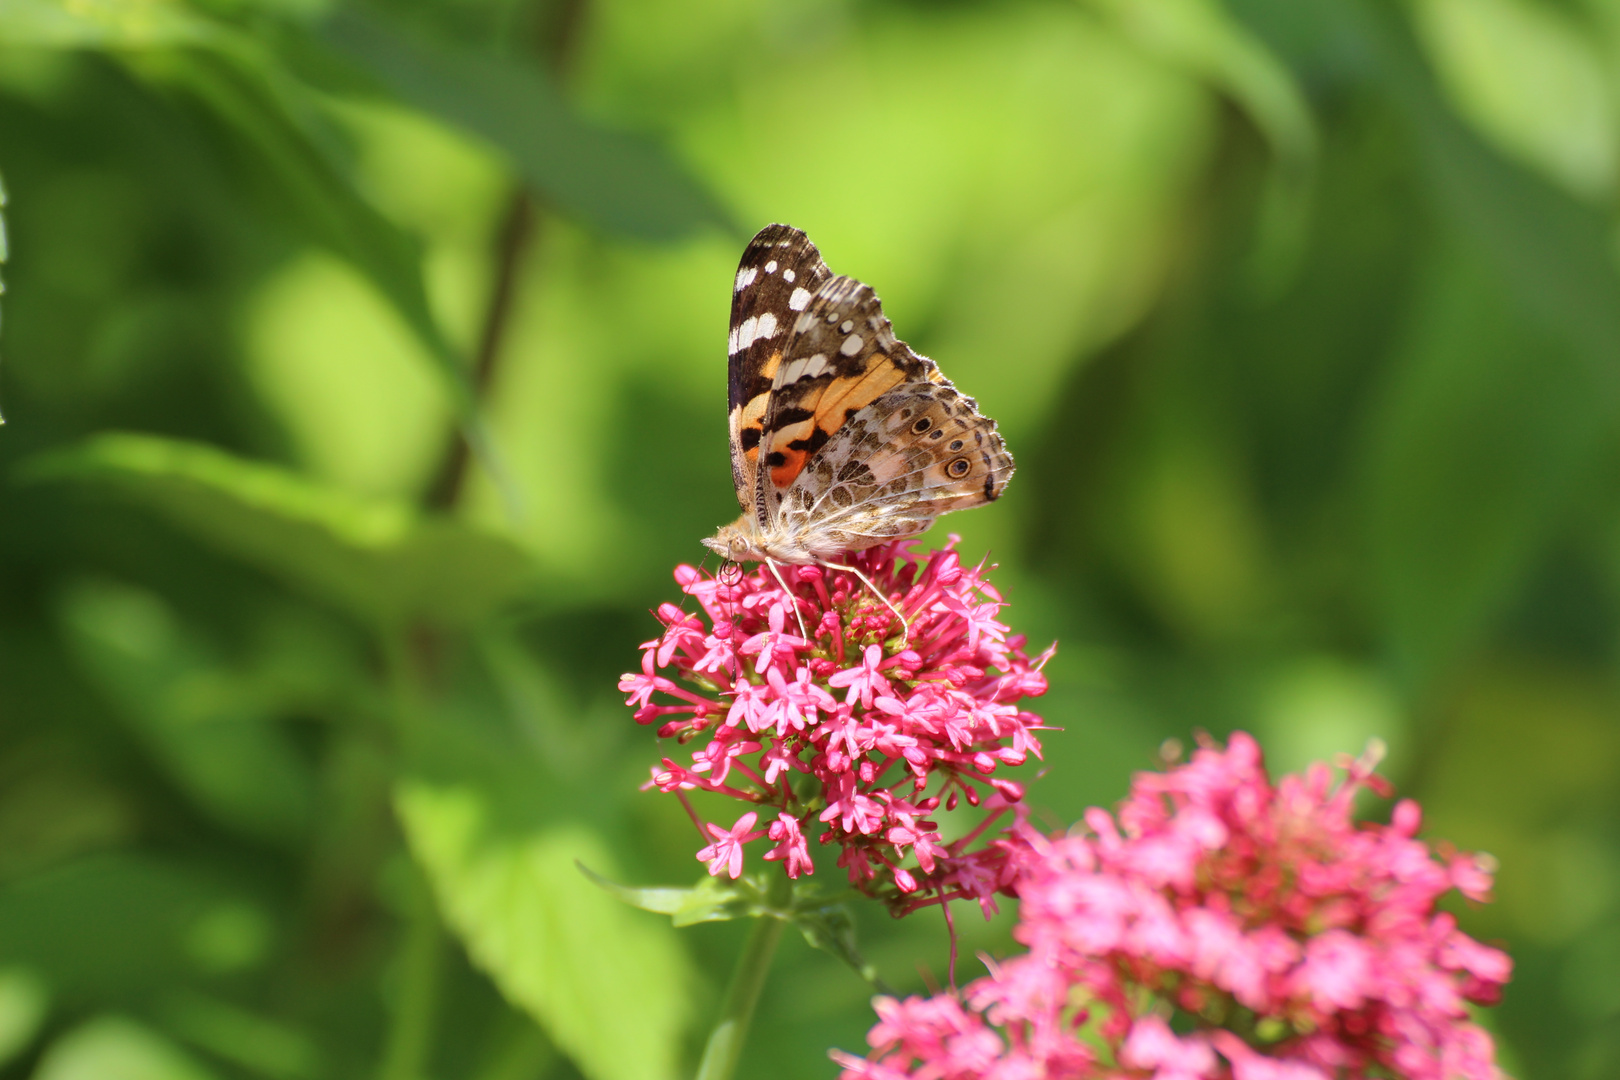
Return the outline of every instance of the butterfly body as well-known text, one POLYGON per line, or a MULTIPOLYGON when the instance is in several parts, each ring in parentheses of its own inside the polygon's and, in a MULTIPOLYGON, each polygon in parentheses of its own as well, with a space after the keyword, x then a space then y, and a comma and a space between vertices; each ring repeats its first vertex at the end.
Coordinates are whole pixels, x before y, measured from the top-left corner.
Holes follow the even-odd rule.
POLYGON ((896 338, 873 290, 851 278, 832 275, 805 234, 784 224, 763 229, 746 248, 735 283, 729 350, 729 408, 732 466, 742 516, 703 543, 736 562, 830 563, 848 553, 925 531, 941 513, 980 505, 1000 497, 1014 466, 994 423, 941 374, 937 366, 896 338))

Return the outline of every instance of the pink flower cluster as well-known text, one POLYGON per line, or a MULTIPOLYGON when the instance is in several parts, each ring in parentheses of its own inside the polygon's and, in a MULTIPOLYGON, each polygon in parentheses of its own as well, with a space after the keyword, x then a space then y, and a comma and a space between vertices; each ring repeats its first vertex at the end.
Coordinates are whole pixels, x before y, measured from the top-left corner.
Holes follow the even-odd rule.
POLYGON ((1024 1080, 1028 1078, 1152 1078, 1156 1080, 1351 1080, 1394 1076, 1412 1080, 1498 1080, 1492 1038, 1468 1018, 1467 1003, 1494 1004, 1512 969, 1508 956, 1469 937, 1434 902, 1454 887, 1471 900, 1487 900, 1491 873, 1486 859, 1431 849, 1417 838, 1421 811, 1411 800, 1397 803, 1390 825, 1356 824, 1351 803, 1361 787, 1388 793, 1370 758, 1348 764, 1348 779, 1337 786, 1324 764, 1272 785, 1255 741, 1242 733, 1164 773, 1139 774, 1116 817, 1095 807, 1086 816, 1087 831, 1032 842, 1024 859, 1017 938, 1030 949, 954 995, 879 1001, 870 1059, 835 1053, 845 1069, 841 1080, 1024 1080))
POLYGON ((838 862, 856 888, 902 911, 943 900, 973 898, 989 909, 1011 883, 1013 845, 990 828, 1008 810, 1021 822, 1023 786, 997 773, 1040 753, 1037 718, 1016 704, 1047 689, 1040 669, 1051 651, 1033 660, 997 616, 1004 602, 985 580, 985 567, 965 567, 951 547, 920 556, 893 542, 851 557, 889 604, 853 574, 810 565, 769 567, 710 578, 687 566, 678 567, 675 580, 700 604, 705 618, 665 603, 657 614, 666 632, 643 645, 643 669, 620 680, 636 718, 682 746, 696 744, 686 764, 665 756, 648 785, 681 796, 696 790, 737 798, 749 807, 730 827, 697 820, 709 843, 696 854, 714 874, 741 875, 746 845, 765 839, 770 845, 762 858, 781 862, 790 879, 814 872, 809 836, 839 848, 838 862), (950 842, 943 837, 934 815, 961 802, 985 810, 977 828, 950 842), (888 604, 905 615, 906 629, 888 604))

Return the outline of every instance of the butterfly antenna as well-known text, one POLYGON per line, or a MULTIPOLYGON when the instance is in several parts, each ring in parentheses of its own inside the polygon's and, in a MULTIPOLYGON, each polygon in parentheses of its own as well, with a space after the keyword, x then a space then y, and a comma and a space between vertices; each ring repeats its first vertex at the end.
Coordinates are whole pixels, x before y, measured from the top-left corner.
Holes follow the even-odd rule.
POLYGON ((798 597, 788 586, 782 575, 776 562, 767 558, 766 562, 774 576, 792 602, 795 616, 801 633, 801 637, 808 642, 812 640, 807 633, 798 602, 798 597))
POLYGON ((854 566, 827 562, 821 564, 830 569, 848 572, 854 575, 892 612, 902 625, 902 637, 900 651, 904 651, 909 646, 909 622, 900 610, 871 580, 867 575, 854 566))
MULTIPOLYGON (((686 604, 688 600, 692 599, 692 594, 683 588, 683 598, 680 605, 680 610, 683 617, 688 614, 686 608, 686 604)), ((705 551, 701 559, 697 570, 700 576, 705 571, 709 552, 705 551)))

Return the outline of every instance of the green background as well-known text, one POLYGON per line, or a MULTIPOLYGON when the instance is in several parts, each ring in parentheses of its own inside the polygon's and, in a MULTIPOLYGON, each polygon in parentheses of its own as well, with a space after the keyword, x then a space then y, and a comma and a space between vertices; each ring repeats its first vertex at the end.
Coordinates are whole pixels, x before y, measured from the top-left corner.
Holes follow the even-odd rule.
MULTIPOLYGON (((724 439, 724 346, 731 279, 745 237, 770 220, 807 229, 834 268, 874 284, 899 332, 1000 421, 1019 472, 996 506, 946 520, 971 557, 990 552, 1015 630, 1061 644, 1040 711, 1054 727, 1030 801, 1053 828, 1118 798, 1166 740, 1254 730, 1279 770, 1385 740, 1388 774, 1427 808, 1426 832, 1501 861, 1497 903, 1462 913, 1470 932, 1510 947, 1518 967, 1493 1025, 1509 1070, 1528 1080, 1620 1075, 1620 101, 1620 4, 1612 0, 955 0, 437 0, 334 7, 322 0, 0 0, 0 173, 6 183, 0 453, 0 1076, 46 1080, 670 1078, 689 1075, 744 931, 735 923, 681 929, 608 899, 574 864, 635 884, 693 882, 698 839, 673 799, 636 790, 660 751, 614 692, 698 540, 735 514, 724 439)), ((768 983, 741 1075, 830 1078, 829 1046, 863 1049, 868 988, 846 968, 789 935, 768 983)), ((912 991, 945 978, 944 926, 857 909, 862 948, 891 983, 912 991)), ((1006 923, 962 913, 963 975, 1009 945, 1006 923)))

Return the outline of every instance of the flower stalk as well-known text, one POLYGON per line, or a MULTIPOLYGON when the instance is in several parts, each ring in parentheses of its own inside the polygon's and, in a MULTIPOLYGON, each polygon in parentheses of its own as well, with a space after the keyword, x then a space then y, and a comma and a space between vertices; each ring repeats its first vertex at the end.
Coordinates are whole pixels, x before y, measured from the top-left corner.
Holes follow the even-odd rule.
POLYGON ((421 1080, 426 1074, 436 1032, 446 945, 445 936, 427 880, 412 866, 408 907, 398 959, 399 982, 378 1076, 382 1080, 421 1080))
POLYGON ((763 915, 755 919, 733 972, 720 1015, 706 1043, 704 1054, 697 1071, 696 1080, 729 1080, 733 1076, 743 1048, 755 1009, 785 924, 775 916, 763 915))

